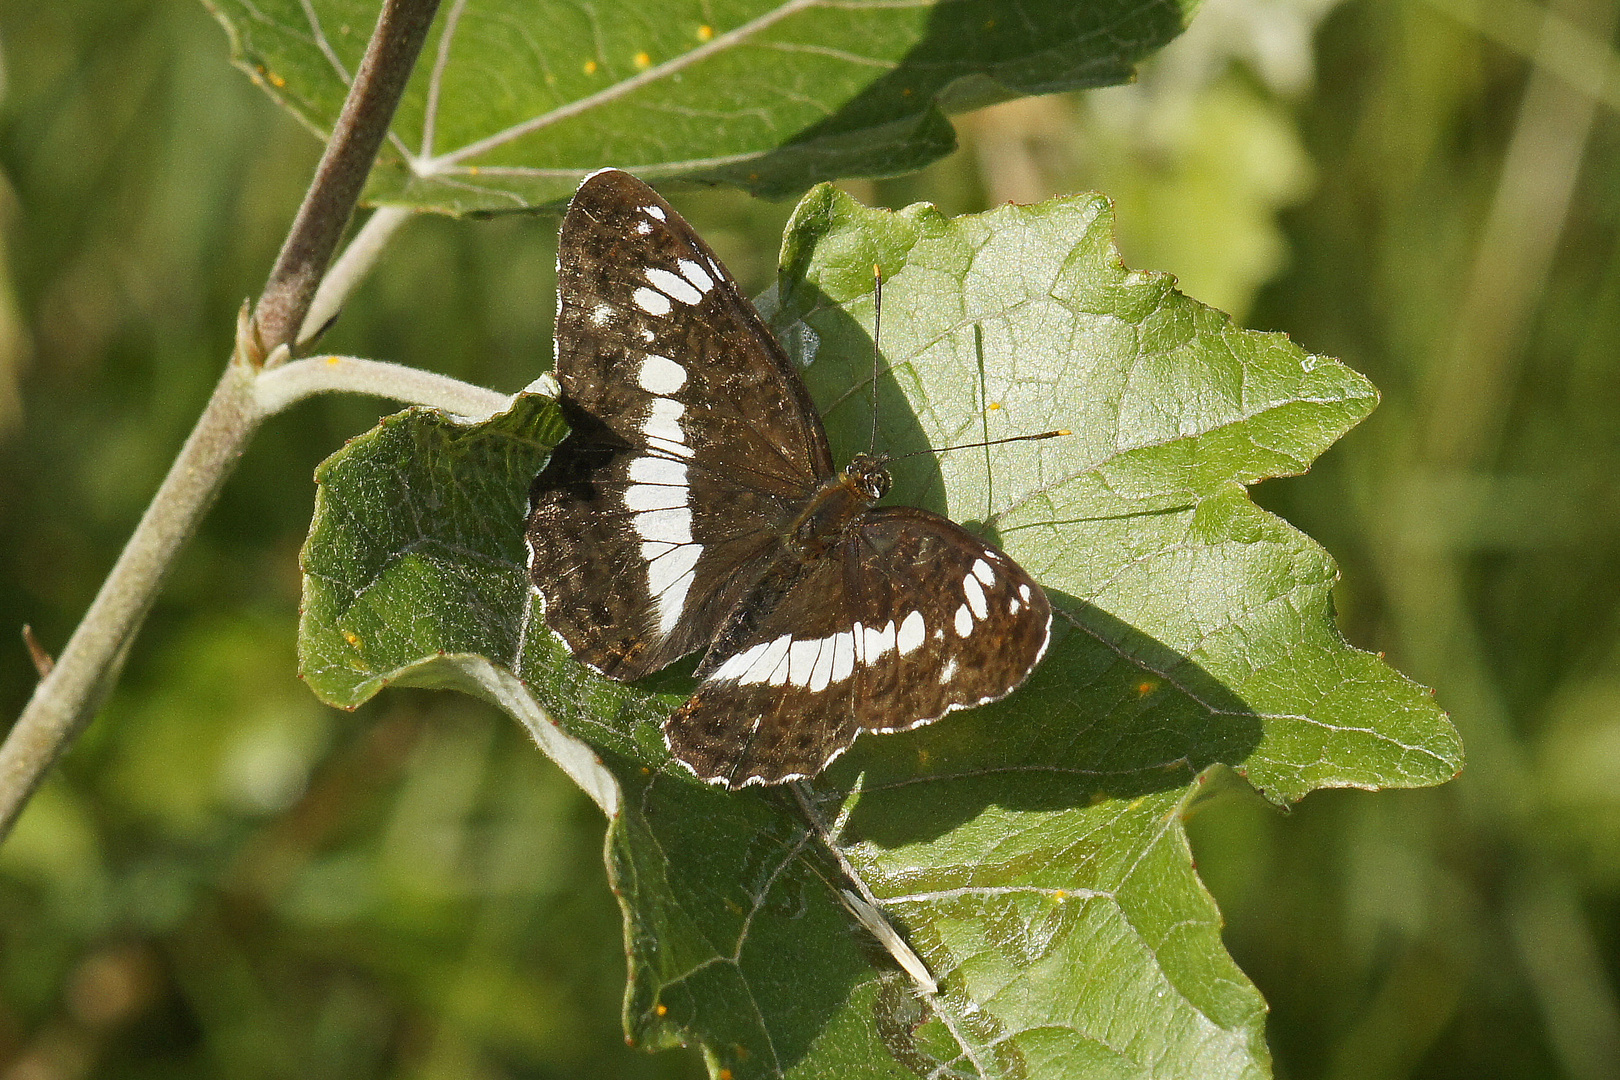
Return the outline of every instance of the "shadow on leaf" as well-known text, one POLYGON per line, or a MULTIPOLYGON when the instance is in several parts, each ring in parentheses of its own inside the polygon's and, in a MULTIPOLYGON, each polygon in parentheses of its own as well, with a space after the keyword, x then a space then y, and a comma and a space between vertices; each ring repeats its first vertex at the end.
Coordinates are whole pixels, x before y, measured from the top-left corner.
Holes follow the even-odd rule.
POLYGON ((826 784, 860 789, 841 839, 890 847, 935 840, 980 815, 990 805, 1021 811, 1056 811, 1113 799, 1127 799, 1186 786, 1202 770, 1216 761, 1239 767, 1261 741, 1261 720, 1245 702, 1195 662, 1082 600, 1054 592, 1053 641, 1043 662, 1023 687, 1001 702, 951 715, 906 736, 864 738, 828 772, 826 784))

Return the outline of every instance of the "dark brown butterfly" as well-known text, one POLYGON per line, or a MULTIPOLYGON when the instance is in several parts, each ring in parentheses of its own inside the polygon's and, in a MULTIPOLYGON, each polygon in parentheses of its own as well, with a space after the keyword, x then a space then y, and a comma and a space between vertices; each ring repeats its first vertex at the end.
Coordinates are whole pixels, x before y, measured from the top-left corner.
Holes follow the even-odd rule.
POLYGON ((898 732, 1009 694, 1039 662, 1049 640, 1051 609, 1040 587, 1011 558, 944 517, 910 506, 874 506, 890 486, 883 459, 858 453, 842 473, 835 468, 821 421, 798 373, 763 321, 701 239, 655 191, 623 171, 603 170, 584 180, 562 220, 555 371, 570 432, 533 484, 527 530, 532 578, 548 623, 580 661, 612 679, 635 680, 701 649, 697 691, 663 725, 670 752, 703 779, 735 788, 814 776, 864 731, 898 732))

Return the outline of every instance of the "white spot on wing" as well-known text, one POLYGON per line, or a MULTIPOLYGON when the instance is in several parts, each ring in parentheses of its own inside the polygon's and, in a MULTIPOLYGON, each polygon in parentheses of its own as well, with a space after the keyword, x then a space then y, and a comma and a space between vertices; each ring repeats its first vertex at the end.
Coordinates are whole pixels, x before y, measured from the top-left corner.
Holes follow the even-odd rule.
POLYGON ((680 462, 660 457, 647 456, 634 459, 628 468, 628 477, 633 483, 656 484, 684 487, 688 484, 687 466, 680 462))
MULTIPOLYGON (((661 623, 670 621, 665 615, 664 598, 677 582, 694 568, 701 554, 701 546, 693 543, 673 547, 648 564, 649 593, 658 598, 661 623)), ((681 591, 681 599, 684 600, 684 587, 681 591)), ((679 616, 678 606, 674 614, 679 616)))
POLYGON ((680 259, 677 264, 678 269, 682 276, 700 292, 705 294, 714 286, 714 280, 698 263, 685 259, 680 259))
POLYGON ((808 689, 813 692, 818 693, 826 689, 830 683, 836 651, 836 638, 823 638, 817 640, 817 661, 812 671, 808 689))
POLYGON ((646 214, 660 221, 666 220, 666 215, 662 208, 656 205, 649 205, 641 208, 646 214))
POLYGON ((786 658, 793 639, 790 634, 785 634, 765 644, 760 654, 750 665, 739 680, 744 683, 762 683, 769 680, 786 658))
POLYGON ((660 450, 680 457, 689 459, 693 457, 693 450, 680 442, 676 442, 656 436, 649 436, 650 440, 658 444, 650 447, 651 449, 660 450))
POLYGON ((772 667, 766 681, 771 685, 780 686, 787 682, 791 668, 791 648, 792 640, 790 635, 778 639, 779 643, 786 642, 780 650, 780 655, 776 665, 772 667))
POLYGON ((816 661, 820 655, 821 643, 819 639, 797 640, 791 643, 788 660, 789 666, 787 680, 797 686, 808 686, 816 661))
POLYGON ((694 571, 689 571, 676 580, 658 596, 659 630, 666 637, 671 634, 679 623, 679 619, 684 607, 687 594, 694 579, 694 571))
POLYGON ((1031 591, 1029 585, 1026 583, 1019 586, 1019 594, 1024 602, 1028 603, 1031 598, 1031 591))
POLYGON ((605 303, 600 303, 591 312, 590 319, 593 324, 599 327, 606 326, 614 317, 616 310, 612 305, 605 303))
POLYGON ((985 595, 977 578, 970 574, 964 577, 963 586, 968 605, 972 610, 975 619, 984 619, 988 612, 988 608, 985 595))
POLYGON ((795 640, 789 635, 783 635, 769 642, 757 644, 723 662, 709 678, 714 679, 735 679, 742 684, 773 683, 779 685, 786 680, 817 693, 831 685, 846 680, 853 674, 857 660, 857 640, 862 636, 857 629, 833 634, 824 638, 795 640))
POLYGON ((667 395, 679 390, 686 382, 687 374, 685 368, 669 358, 657 354, 649 353, 643 357, 638 376, 638 382, 642 389, 654 394, 667 395))
POLYGON ((764 642, 731 656, 714 671, 710 677, 714 680, 740 679, 774 642, 764 642))
POLYGON ((940 677, 939 681, 941 685, 947 684, 954 675, 958 667, 957 661, 955 657, 951 657, 942 671, 940 677))
POLYGON ((645 236, 652 231, 652 227, 648 221, 638 221, 634 227, 634 231, 639 235, 645 236))
POLYGON ((641 429, 647 437, 681 445, 685 444, 685 433, 679 422, 685 410, 685 406, 680 402, 669 398, 659 397, 652 400, 648 416, 641 429))
POLYGON ((963 604, 957 610, 955 615, 954 626, 957 635, 965 638, 971 634, 973 627, 973 619, 967 605, 963 604))
POLYGON ((920 611, 912 611, 899 626, 895 641, 900 655, 906 655, 920 647, 924 643, 926 627, 920 611))
POLYGON ((988 562, 981 558, 974 562, 971 573, 986 587, 992 587, 995 583, 995 574, 988 562))
POLYGON ((700 302, 703 294, 684 278, 676 274, 661 268, 648 268, 644 274, 651 285, 672 299, 688 305, 694 305, 700 302))
POLYGON ((678 509, 664 509, 642 512, 635 515, 634 524, 636 531, 644 540, 675 544, 692 544, 691 525, 692 519, 691 510, 683 507, 678 509))
POLYGON ((855 633, 851 631, 833 635, 833 661, 830 679, 834 684, 848 679, 853 672, 855 663, 855 633))
POLYGON ((632 295, 633 302, 645 312, 654 316, 664 316, 670 311, 672 306, 670 298, 657 290, 646 287, 638 287, 632 295))
POLYGON ((1021 609, 1022 605, 1016 595, 1009 597, 1009 604, 1008 609, 1010 614, 1016 615, 1021 609))
POLYGON ((673 509, 687 506, 687 488, 662 485, 634 484, 625 489, 624 500, 625 507, 634 512, 665 509, 673 509))
POLYGON ((896 647, 896 629, 892 618, 882 630, 874 628, 864 628, 863 662, 870 664, 878 660, 889 651, 896 647))

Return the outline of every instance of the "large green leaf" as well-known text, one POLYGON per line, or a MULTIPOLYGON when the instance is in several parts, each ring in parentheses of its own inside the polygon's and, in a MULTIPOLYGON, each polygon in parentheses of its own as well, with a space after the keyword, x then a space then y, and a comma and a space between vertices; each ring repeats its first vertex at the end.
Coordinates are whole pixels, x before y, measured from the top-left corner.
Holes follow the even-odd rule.
POLYGON ((731 793, 703 786, 666 756, 656 724, 692 685, 676 673, 626 687, 589 675, 539 625, 525 635, 524 507, 527 485, 562 429, 551 401, 522 397, 509 414, 473 427, 418 409, 394 417, 326 462, 305 564, 304 675, 327 700, 353 706, 386 682, 461 686, 497 701, 523 721, 610 814, 608 860, 625 915, 631 967, 625 1022, 634 1040, 654 1047, 693 1041, 729 1076, 1263 1076, 1268 1070, 1261 999, 1222 950, 1218 914, 1193 871, 1181 817, 1209 767, 1225 763, 1279 802, 1325 786, 1415 786, 1446 781, 1461 765, 1457 735, 1423 690, 1338 636, 1331 607, 1332 562, 1314 542, 1249 502, 1244 484, 1301 469, 1375 405, 1373 388, 1344 366, 1250 330, 1175 292, 1168 276, 1126 272, 1112 249, 1107 201, 1089 195, 951 220, 926 207, 877 212, 823 186, 802 201, 785 242, 773 318, 801 360, 837 452, 864 449, 870 426, 872 265, 884 270, 882 448, 894 452, 1066 426, 1072 436, 898 461, 894 498, 945 512, 994 538, 1044 583, 1058 613, 1046 662, 1011 698, 907 734, 860 739, 799 804, 780 789, 731 793), (841 893, 865 888, 939 981, 938 994, 923 993, 850 912, 841 893))
MULTIPOLYGON (((396 117, 387 147, 371 177, 367 199, 456 213, 508 211, 558 203, 572 193, 582 175, 609 163, 649 177, 731 183, 759 193, 792 193, 819 179, 909 172, 947 153, 955 139, 945 113, 1022 95, 1124 82, 1135 63, 1180 33, 1197 0, 678 0, 649 4, 642 0, 446 0, 396 117)), ((376 18, 378 0, 205 0, 230 33, 235 61, 324 138, 335 120, 376 18)))

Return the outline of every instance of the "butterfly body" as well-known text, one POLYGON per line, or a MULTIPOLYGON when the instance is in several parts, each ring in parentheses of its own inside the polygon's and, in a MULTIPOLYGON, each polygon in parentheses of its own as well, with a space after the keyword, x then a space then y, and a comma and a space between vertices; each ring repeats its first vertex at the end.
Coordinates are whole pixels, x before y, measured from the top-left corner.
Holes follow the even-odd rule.
POLYGON ((577 658, 608 677, 632 681, 699 650, 698 689, 663 725, 670 752, 703 779, 732 787, 812 776, 864 731, 903 730, 1010 693, 1039 660, 1049 639, 1050 609, 1038 586, 1012 559, 943 517, 914 507, 876 506, 891 486, 882 455, 857 454, 837 472, 819 417, 792 362, 701 239, 650 188, 621 171, 607 170, 585 180, 564 219, 559 246, 558 378, 571 431, 533 484, 528 532, 532 582, 547 623, 577 658))

